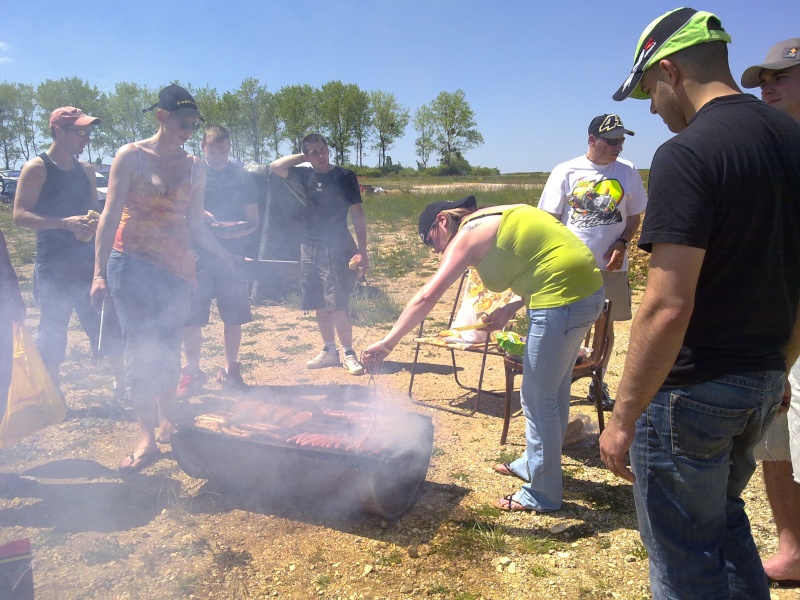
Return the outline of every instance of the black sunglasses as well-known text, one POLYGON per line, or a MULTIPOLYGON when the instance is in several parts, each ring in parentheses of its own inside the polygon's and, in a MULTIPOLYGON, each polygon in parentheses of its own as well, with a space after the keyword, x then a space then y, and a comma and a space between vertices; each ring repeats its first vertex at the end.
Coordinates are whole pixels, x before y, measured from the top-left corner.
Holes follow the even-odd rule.
POLYGON ((624 143, 625 139, 623 135, 622 137, 616 138, 600 138, 602 139, 610 146, 615 147, 619 145, 624 143))

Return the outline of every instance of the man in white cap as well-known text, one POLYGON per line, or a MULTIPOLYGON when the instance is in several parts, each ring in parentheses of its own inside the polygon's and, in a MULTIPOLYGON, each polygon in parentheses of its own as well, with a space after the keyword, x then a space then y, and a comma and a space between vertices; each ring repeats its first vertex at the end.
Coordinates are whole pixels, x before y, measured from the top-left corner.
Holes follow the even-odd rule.
POLYGON ((49 125, 54 140, 48 150, 27 162, 22 169, 15 199, 13 217, 16 225, 37 230, 35 277, 40 315, 37 345, 43 361, 57 386, 59 381, 59 368, 65 357, 68 325, 73 309, 77 313, 83 327, 90 339, 92 348, 97 348, 99 322, 96 311, 92 308, 89 294, 92 284, 95 245, 90 242, 98 224, 86 216, 90 210, 100 211, 96 188, 95 171, 89 163, 77 160, 89 142, 93 126, 100 123, 100 119, 86 115, 80 109, 68 106, 57 108, 51 113, 49 125))
MULTIPOLYGON (((638 230, 647 199, 640 174, 631 162, 619 158, 627 135, 631 137, 635 133, 625 128, 620 117, 615 114, 604 114, 593 118, 588 129, 588 148, 585 154, 560 164, 553 169, 543 190, 538 207, 559 219, 592 251, 603 278, 606 298, 611 300, 611 320, 608 337, 608 349, 603 367, 605 373, 614 343, 613 321, 631 320, 632 315, 628 274, 627 245, 638 230)), ((594 390, 590 384, 589 399, 594 400, 594 394, 601 393, 603 407, 609 411, 614 405, 605 382, 600 390, 594 390)))
POLYGON ((717 15, 684 7, 660 16, 640 36, 631 73, 612 98, 650 99, 650 111, 660 116, 675 135, 659 147, 654 156, 649 177, 648 204, 638 246, 652 254, 647 286, 631 330, 629 349, 614 409, 600 440, 600 457, 612 472, 632 482, 641 539, 648 553, 652 594, 655 600, 770 599, 769 584, 750 530, 741 495, 756 467, 751 452, 783 402, 785 371, 798 355, 798 307, 800 303, 800 248, 800 127, 789 117, 740 91, 728 66, 728 36, 717 15))
MULTIPOLYGON (((763 474, 766 491, 773 513, 778 535, 778 553, 763 562, 765 572, 772 580, 781 581, 787 580, 800 581, 800 362, 795 362, 789 373, 792 394, 788 412, 780 412, 754 450, 755 458, 763 461, 763 474)), ((800 123, 800 38, 793 38, 775 44, 770 50, 762 64, 745 69, 740 82, 744 88, 760 87, 762 100, 786 113, 800 123)))

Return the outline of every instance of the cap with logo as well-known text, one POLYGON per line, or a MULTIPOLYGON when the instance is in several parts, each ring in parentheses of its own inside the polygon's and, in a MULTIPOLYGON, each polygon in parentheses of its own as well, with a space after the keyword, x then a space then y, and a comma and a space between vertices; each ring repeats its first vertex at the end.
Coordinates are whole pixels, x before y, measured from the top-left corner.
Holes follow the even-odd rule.
POLYGON ((102 121, 98 118, 89 116, 76 107, 66 106, 55 109, 51 114, 49 121, 49 127, 62 126, 69 126, 82 127, 99 124, 102 121))
POLYGON ((661 60, 683 49, 705 43, 719 41, 730 43, 731 39, 722 27, 720 19, 712 13, 688 8, 679 8, 665 14, 651 22, 641 35, 634 56, 634 63, 629 76, 612 97, 618 102, 628 97, 646 100, 649 96, 641 90, 640 81, 645 71, 661 60))
POLYGON ((444 210, 459 208, 461 207, 475 209, 477 208, 477 202, 474 196, 469 196, 456 201, 437 201, 430 204, 424 209, 419 218, 419 234, 424 244, 428 234, 433 226, 438 214, 444 210))
POLYGON ((759 87, 760 83, 760 74, 763 69, 778 70, 800 65, 800 38, 793 38, 777 43, 772 47, 764 60, 763 64, 750 67, 743 72, 741 79, 741 83, 744 88, 752 88, 759 87))
POLYGON ((202 122, 204 119, 198 110, 193 96, 186 90, 180 86, 173 84, 162 89, 159 93, 159 97, 158 102, 143 110, 143 112, 148 112, 158 108, 164 109, 171 113, 175 113, 180 111, 180 116, 193 116, 199 118, 202 122))
POLYGON ((588 129, 588 133, 597 137, 612 139, 623 137, 625 135, 633 136, 635 133, 625 128, 619 116, 615 114, 603 114, 592 119, 588 129))

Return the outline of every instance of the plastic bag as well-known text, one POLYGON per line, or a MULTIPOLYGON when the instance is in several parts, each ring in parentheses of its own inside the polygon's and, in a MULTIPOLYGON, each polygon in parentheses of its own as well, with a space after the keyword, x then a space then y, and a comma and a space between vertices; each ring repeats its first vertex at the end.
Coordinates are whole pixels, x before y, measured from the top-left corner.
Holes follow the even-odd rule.
POLYGON ((0 598, 11 600, 34 600, 34 587, 32 569, 32 556, 30 539, 26 538, 7 543, 0 547, 0 598))
POLYGON ((0 447, 7 447, 48 426, 62 422, 66 416, 67 408, 66 403, 46 370, 32 337, 23 324, 14 322, 13 327, 14 346, 11 379, 5 413, 0 424, 0 447))
MULTIPOLYGON (((476 270, 472 269, 466 283, 466 288, 460 306, 450 328, 473 325, 479 322, 484 315, 490 314, 495 310, 509 303, 514 293, 510 290, 498 293, 486 289, 476 270)), ((461 331, 459 336, 465 341, 472 343, 479 343, 484 342, 490 333, 480 329, 461 331)))

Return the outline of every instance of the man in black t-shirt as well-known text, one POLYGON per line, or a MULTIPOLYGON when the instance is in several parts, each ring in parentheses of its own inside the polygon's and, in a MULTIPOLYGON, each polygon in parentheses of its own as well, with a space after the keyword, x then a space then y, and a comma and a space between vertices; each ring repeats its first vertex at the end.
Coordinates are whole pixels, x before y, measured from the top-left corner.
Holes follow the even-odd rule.
POLYGON ((299 184, 305 192, 305 231, 301 246, 301 303, 303 310, 315 310, 318 325, 324 344, 322 351, 306 364, 311 369, 340 365, 336 343, 337 333, 344 352, 343 365, 353 375, 364 374, 352 345, 352 326, 348 311, 348 302, 353 280, 350 264, 359 267, 363 274, 369 268, 366 237, 366 223, 357 179, 352 171, 330 164, 327 142, 321 135, 311 134, 302 140, 303 153, 286 156, 272 162, 270 168, 276 175, 299 184), (358 242, 356 249, 348 228, 348 213, 351 217, 358 242), (298 167, 303 162, 309 162, 311 167, 298 167))
MULTIPOLYGON (((206 376, 200 369, 202 338, 202 328, 208 324, 212 297, 217 299, 217 306, 223 325, 223 343, 225 364, 217 373, 217 380, 225 388, 241 389, 247 387, 241 376, 238 358, 242 334, 242 325, 251 321, 248 284, 218 257, 194 245, 193 250, 197 257, 197 287, 193 292, 183 337, 184 352, 187 360, 175 395, 179 398, 185 398, 201 389, 206 376)), ((258 227, 258 208, 256 186, 251 174, 228 160, 231 150, 230 135, 224 127, 210 126, 205 131, 201 145, 207 168, 204 204, 207 225, 224 248, 236 255, 243 256, 247 254, 247 236, 258 227)))
POLYGON ((600 439, 601 458, 613 473, 633 482, 641 538, 649 554, 652 597, 675 599, 741 598, 769 600, 768 584, 740 497, 755 468, 751 451, 782 403, 786 363, 796 358, 796 319, 800 297, 800 207, 796 195, 800 185, 800 128, 791 118, 738 89, 727 63, 728 36, 716 15, 683 7, 654 20, 640 38, 631 74, 613 97, 650 99, 650 107, 676 135, 658 148, 650 168, 648 203, 639 246, 652 253, 647 287, 631 330, 630 344, 614 412, 600 439), (629 449, 632 473, 624 461, 629 449))

